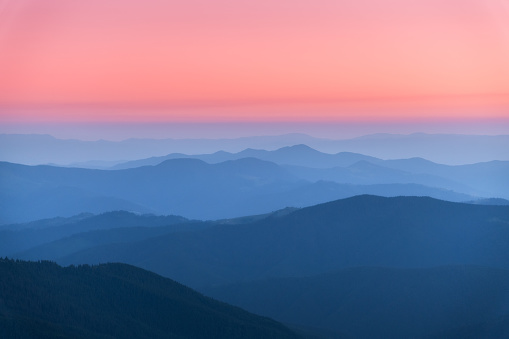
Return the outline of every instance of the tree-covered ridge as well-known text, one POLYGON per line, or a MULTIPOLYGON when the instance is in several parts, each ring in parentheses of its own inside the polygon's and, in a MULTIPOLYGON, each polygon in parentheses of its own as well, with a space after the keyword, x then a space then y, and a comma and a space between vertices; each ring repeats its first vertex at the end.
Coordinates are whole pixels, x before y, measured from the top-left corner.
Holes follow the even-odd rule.
POLYGON ((63 267, 49 261, 35 262, 17 261, 6 259, 0 259, 0 332, 4 338, 205 338, 296 338, 297 336, 282 325, 270 319, 257 316, 204 296, 174 281, 129 265, 121 264, 106 264, 95 266, 86 265, 63 267))

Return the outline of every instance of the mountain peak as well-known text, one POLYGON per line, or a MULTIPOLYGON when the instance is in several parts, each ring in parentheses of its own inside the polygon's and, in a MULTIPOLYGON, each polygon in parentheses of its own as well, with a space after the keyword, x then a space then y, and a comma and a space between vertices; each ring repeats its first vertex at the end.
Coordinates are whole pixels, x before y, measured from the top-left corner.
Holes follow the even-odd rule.
POLYGON ((304 152, 309 153, 322 153, 304 144, 295 144, 297 145, 287 146, 283 147, 275 151, 278 152, 290 152, 294 153, 298 152, 300 153, 304 152))

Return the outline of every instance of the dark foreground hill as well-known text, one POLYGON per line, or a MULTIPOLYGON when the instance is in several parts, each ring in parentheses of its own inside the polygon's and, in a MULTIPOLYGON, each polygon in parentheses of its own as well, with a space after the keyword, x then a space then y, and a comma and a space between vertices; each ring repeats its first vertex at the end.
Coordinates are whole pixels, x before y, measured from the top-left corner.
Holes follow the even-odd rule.
POLYGON ((235 284, 207 290, 207 294, 250 311, 272 317, 279 321, 340 332, 352 338, 364 339, 373 338, 484 338, 496 339, 509 338, 509 271, 475 266, 448 266, 426 269, 400 269, 363 267, 346 269, 313 277, 274 279, 242 284, 235 284))
POLYGON ((254 315, 235 307, 213 300, 171 280, 129 265, 119 264, 112 264, 63 268, 51 262, 24 262, 0 259, 0 337, 6 338, 206 338, 297 338, 296 334, 273 320, 254 315))
POLYGON ((63 264, 114 262, 124 262, 148 269, 164 276, 168 276, 194 288, 275 277, 305 276, 314 275, 349 267, 372 266, 409 268, 430 267, 445 265, 477 265, 509 269, 509 206, 491 206, 454 203, 423 197, 408 197, 386 198, 374 196, 358 196, 301 209, 289 214, 240 225, 218 225, 194 232, 182 232, 163 235, 126 244, 116 243, 87 248, 54 260, 63 264))

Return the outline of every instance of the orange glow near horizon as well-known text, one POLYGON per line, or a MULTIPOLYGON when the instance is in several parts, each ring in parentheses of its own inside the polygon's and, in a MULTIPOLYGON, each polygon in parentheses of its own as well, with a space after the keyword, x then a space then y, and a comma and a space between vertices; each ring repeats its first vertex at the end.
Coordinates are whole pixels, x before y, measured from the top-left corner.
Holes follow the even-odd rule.
POLYGON ((143 0, 0 0, 0 121, 335 121, 509 118, 509 4, 504 1, 478 0, 291 0, 272 1, 204 0, 143 0))

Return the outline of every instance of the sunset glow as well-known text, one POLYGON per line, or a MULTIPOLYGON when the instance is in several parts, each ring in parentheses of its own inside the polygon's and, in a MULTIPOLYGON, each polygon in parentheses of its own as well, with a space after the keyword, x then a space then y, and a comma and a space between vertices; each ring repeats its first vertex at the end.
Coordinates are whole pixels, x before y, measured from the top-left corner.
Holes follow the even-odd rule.
POLYGON ((2 0, 0 5, 0 119, 5 122, 154 121, 178 122, 271 121, 361 121, 439 119, 509 119, 509 4, 502 0, 342 0, 242 1, 226 0, 146 1, 124 0, 2 0))

